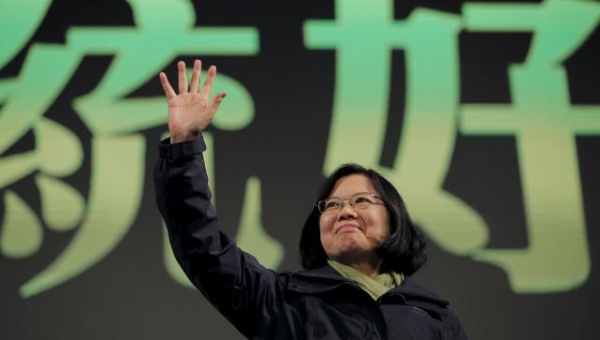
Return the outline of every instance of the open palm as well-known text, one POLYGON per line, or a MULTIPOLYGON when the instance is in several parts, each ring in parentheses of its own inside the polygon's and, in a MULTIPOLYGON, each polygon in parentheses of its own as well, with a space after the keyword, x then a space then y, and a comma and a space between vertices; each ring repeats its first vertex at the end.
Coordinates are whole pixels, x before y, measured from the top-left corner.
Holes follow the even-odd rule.
POLYGON ((209 101, 210 96, 217 71, 215 66, 211 66, 208 70, 205 83, 199 90, 201 64, 200 60, 195 60, 191 80, 188 87, 188 84, 185 63, 181 61, 177 63, 178 71, 178 84, 179 94, 176 93, 169 82, 165 73, 160 72, 160 80, 168 102, 168 109, 169 113, 168 124, 171 139, 171 143, 175 143, 189 140, 194 138, 209 125, 226 93, 220 91, 213 99, 209 101))

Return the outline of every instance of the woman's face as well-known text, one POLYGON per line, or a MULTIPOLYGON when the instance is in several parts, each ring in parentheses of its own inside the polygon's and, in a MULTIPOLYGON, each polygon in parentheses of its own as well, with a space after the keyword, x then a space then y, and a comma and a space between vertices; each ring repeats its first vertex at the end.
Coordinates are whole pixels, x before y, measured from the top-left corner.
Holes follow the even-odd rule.
MULTIPOLYGON (((349 200, 344 200, 344 206, 339 210, 331 212, 327 211, 320 215, 320 237, 322 245, 328 258, 343 263, 351 263, 378 260, 375 251, 390 232, 388 212, 380 199, 377 204, 369 204, 363 209, 356 210, 350 206, 349 200)), ((343 199, 347 199, 358 193, 368 192, 379 196, 368 177, 361 174, 353 174, 342 178, 338 180, 329 196, 343 199)))

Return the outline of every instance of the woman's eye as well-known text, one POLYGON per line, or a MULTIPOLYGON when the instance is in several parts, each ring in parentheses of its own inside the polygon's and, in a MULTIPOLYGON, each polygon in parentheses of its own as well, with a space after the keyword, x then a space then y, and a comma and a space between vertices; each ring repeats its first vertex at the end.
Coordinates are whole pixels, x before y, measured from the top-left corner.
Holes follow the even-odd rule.
POLYGON ((371 202, 370 198, 366 197, 358 197, 357 199, 356 197, 355 203, 366 203, 371 202))
POLYGON ((335 208, 338 206, 338 203, 333 201, 331 202, 326 202, 325 207, 326 209, 335 208))

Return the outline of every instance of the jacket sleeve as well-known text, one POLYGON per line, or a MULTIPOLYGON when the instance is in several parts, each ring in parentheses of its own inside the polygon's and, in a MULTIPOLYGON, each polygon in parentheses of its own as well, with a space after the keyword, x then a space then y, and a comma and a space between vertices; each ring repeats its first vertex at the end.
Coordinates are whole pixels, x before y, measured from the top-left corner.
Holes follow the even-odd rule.
POLYGON ((453 310, 452 312, 451 310, 450 325, 451 323, 452 335, 452 340, 468 340, 468 338, 464 329, 458 317, 453 310))
POLYGON ((156 163, 154 174, 157 205, 167 226, 170 242, 176 258, 190 280, 205 297, 243 334, 248 337, 269 332, 270 321, 277 313, 277 301, 282 290, 282 284, 277 274, 259 264, 254 257, 240 250, 233 239, 220 231, 215 209, 211 202, 211 196, 202 152, 207 148, 201 135, 194 140, 170 145, 168 139, 159 144, 159 158, 156 163))

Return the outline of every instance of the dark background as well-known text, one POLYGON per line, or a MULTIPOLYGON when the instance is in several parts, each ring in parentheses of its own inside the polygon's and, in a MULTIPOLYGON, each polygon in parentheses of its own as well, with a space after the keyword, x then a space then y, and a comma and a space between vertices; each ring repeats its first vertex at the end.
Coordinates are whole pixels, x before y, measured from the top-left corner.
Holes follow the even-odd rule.
MULTIPOLYGON (((307 19, 334 19, 334 1, 258 1, 224 0, 216 1, 194 1, 198 26, 255 27, 259 32, 260 52, 251 56, 218 56, 176 55, 164 69, 175 80, 175 60, 191 61, 199 56, 206 64, 215 64, 246 87, 254 100, 256 116, 250 125, 236 132, 212 128, 221 225, 233 235, 239 219, 245 182, 252 175, 262 180, 263 223, 267 231, 285 245, 286 254, 280 270, 299 270, 297 247, 300 230, 321 180, 335 83, 335 52, 331 50, 309 50, 304 46, 302 28, 307 19)), ((155 204, 151 168, 157 156, 155 145, 165 126, 143 131, 148 141, 146 173, 142 206, 132 227, 117 248, 89 270, 59 286, 27 299, 20 296, 18 287, 51 263, 77 232, 57 233, 46 231, 42 249, 32 257, 16 260, 0 256, 0 339, 170 339, 181 338, 212 339, 237 339, 242 338, 197 292, 177 284, 165 271, 162 256, 162 228, 155 204)), ((446 252, 430 241, 428 263, 414 278, 450 301, 471 339, 596 339, 600 333, 594 306, 600 301, 598 265, 600 245, 600 169, 598 136, 576 136, 580 174, 591 261, 591 273, 585 284, 564 292, 529 294, 513 293, 502 268, 446 252)), ((514 137, 485 137, 457 135, 458 140, 443 188, 466 201, 484 216, 490 228, 489 248, 527 248, 528 242, 514 137)), ((460 103, 510 103, 507 66, 526 59, 532 35, 528 33, 462 33, 460 37, 460 103)), ((73 27, 135 26, 131 7, 124 1, 92 1, 54 0, 38 30, 21 52, 0 70, 0 79, 18 76, 25 57, 33 44, 46 43, 64 44, 66 30, 73 27)), ((75 114, 71 101, 93 89, 111 63, 111 56, 86 56, 68 85, 45 115, 69 126, 80 137, 86 154, 83 167, 68 179, 85 197, 89 189, 91 133, 75 114)), ((572 104, 600 105, 600 29, 596 30, 564 64, 568 74, 572 104)), ((462 1, 416 1, 395 1, 395 18, 402 21, 418 6, 460 15, 462 1)), ((402 51, 393 52, 391 108, 402 112, 404 87, 404 59, 402 51)), ((41 201, 30 176, 5 188, 21 193, 36 210, 41 201)), ((161 96, 161 89, 157 77, 153 77, 130 97, 161 96)), ((33 149, 34 136, 29 132, 1 157, 33 149)), ((369 67, 368 60, 356 67, 369 67)))

